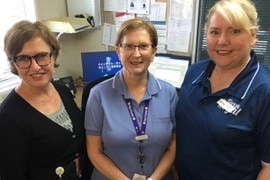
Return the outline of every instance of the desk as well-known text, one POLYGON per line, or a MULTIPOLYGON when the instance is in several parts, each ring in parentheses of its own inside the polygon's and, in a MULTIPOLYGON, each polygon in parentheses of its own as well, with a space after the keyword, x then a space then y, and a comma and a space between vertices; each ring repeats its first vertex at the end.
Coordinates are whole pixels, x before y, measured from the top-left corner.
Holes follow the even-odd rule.
POLYGON ((81 101, 82 97, 83 87, 76 87, 77 91, 75 95, 75 98, 74 99, 78 107, 81 108, 81 101))

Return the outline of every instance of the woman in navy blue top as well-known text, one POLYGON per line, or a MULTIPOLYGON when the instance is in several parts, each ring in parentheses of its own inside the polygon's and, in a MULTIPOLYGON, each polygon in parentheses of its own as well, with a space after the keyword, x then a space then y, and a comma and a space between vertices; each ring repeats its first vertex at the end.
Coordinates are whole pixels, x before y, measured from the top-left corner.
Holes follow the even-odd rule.
POLYGON ((259 63, 255 53, 252 49, 257 40, 256 36, 258 31, 258 20, 256 10, 253 4, 247 0, 220 0, 210 9, 205 28, 207 43, 207 49, 210 59, 198 62, 189 68, 182 86, 180 96, 176 110, 176 127, 177 141, 176 164, 179 176, 181 180, 215 180, 219 179, 234 180, 245 180, 266 179, 270 179, 270 75, 270 71, 259 63))

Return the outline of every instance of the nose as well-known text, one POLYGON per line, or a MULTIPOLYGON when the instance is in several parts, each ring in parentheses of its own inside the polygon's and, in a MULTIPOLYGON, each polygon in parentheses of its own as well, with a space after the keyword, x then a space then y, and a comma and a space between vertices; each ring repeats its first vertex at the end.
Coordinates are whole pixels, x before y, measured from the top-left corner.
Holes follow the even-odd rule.
POLYGON ((136 46, 134 49, 133 53, 133 57, 134 56, 138 57, 142 55, 141 54, 139 47, 136 46))
POLYGON ((34 68, 32 67, 37 68, 38 68, 38 69, 42 67, 37 63, 37 61, 33 56, 31 59, 31 64, 30 68, 34 68))
POLYGON ((225 33, 221 33, 221 34, 218 40, 218 44, 228 44, 229 40, 227 34, 225 33))

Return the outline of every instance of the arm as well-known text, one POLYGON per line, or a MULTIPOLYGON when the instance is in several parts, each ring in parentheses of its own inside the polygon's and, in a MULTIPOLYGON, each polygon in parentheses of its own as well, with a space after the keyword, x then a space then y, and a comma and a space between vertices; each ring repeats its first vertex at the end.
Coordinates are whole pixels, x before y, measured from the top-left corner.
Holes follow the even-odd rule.
POLYGON ((262 162, 262 167, 261 171, 260 171, 258 176, 257 179, 258 180, 268 180, 270 176, 270 163, 266 163, 262 162))
POLYGON ((26 155, 28 150, 27 147, 28 144, 23 132, 24 132, 22 129, 18 129, 14 124, 10 123, 8 123, 13 121, 13 119, 7 117, 1 114, 0 115, 0 142, 1 146, 0 151, 0 172, 1 180, 10 180, 8 179, 24 180, 26 179, 25 175, 27 162, 27 157, 26 155))
POLYGON ((123 174, 117 166, 103 153, 102 140, 100 136, 97 136, 87 135, 86 140, 87 150, 88 156, 91 161, 97 170, 99 171, 109 179, 114 180, 129 180, 129 178, 124 174, 123 174))
POLYGON ((175 132, 172 136, 170 143, 167 149, 161 159, 158 165, 151 176, 152 179, 155 180, 161 180, 172 168, 174 162, 176 151, 176 137, 175 132))

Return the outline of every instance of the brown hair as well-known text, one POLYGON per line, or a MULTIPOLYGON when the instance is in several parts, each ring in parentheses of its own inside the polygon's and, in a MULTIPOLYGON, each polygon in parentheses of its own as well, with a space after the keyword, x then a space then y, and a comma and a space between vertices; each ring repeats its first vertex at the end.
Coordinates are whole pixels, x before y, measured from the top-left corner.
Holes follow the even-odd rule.
POLYGON ((156 30, 154 26, 149 22, 142 19, 136 18, 134 19, 130 19, 122 23, 118 30, 117 37, 116 36, 115 46, 119 46, 121 43, 125 34, 129 32, 130 31, 139 29, 143 29, 147 31, 149 33, 150 37, 151 43, 153 47, 157 47, 158 41, 157 31, 156 30))
MULTIPOLYGON (((31 39, 39 37, 43 39, 49 46, 56 60, 57 56, 58 57, 60 49, 60 45, 54 34, 50 31, 48 27, 40 21, 32 22, 26 20, 22 20, 14 24, 7 32, 4 39, 4 50, 7 56, 11 68, 11 72, 18 75, 18 73, 13 63, 13 59, 22 49, 25 43, 31 39)), ((53 66, 58 67, 59 65, 55 61, 53 66)))

